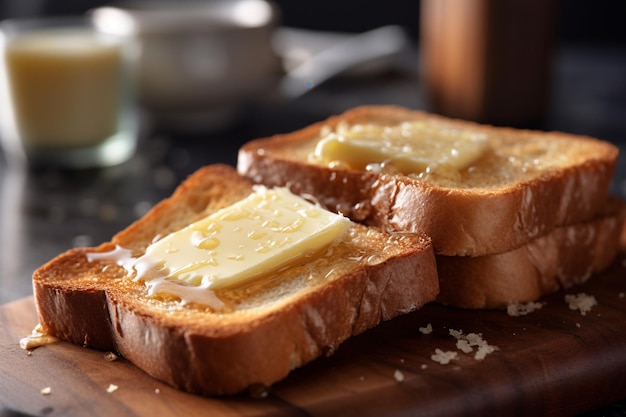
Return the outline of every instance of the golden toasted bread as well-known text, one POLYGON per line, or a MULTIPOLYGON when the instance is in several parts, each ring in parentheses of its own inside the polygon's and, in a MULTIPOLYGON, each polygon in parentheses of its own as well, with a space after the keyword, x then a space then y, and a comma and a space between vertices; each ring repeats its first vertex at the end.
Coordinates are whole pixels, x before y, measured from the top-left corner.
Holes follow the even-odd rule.
POLYGON ((142 218, 99 247, 73 249, 52 260, 34 273, 34 291, 40 322, 45 332, 71 342, 100 349, 115 351, 152 376, 184 390, 208 395, 237 393, 254 384, 269 385, 283 378, 292 370, 322 355, 330 354, 346 339, 392 317, 409 312, 436 298, 438 286, 434 252, 429 237, 419 234, 388 234, 354 223, 328 254, 307 259, 305 263, 292 265, 251 284, 215 292, 230 304, 227 310, 216 310, 197 303, 183 303, 174 296, 148 294, 145 284, 128 276, 127 271, 109 258, 93 260, 93 253, 109 253, 119 246, 140 257, 155 238, 178 230, 222 208, 241 200, 252 192, 252 182, 237 175, 233 167, 214 165, 199 170, 179 186, 173 195, 156 206, 142 218))
POLYGON ((368 106, 357 108, 295 132, 252 141, 239 150, 238 171, 255 182, 273 186, 287 186, 297 194, 314 196, 323 206, 342 213, 354 220, 389 231, 418 232, 431 236, 436 253, 443 255, 479 256, 507 252, 523 245, 558 226, 588 220, 601 210, 605 203, 618 156, 618 149, 611 144, 592 138, 561 133, 520 130, 487 126, 393 106, 368 106), (485 137, 486 148, 480 157, 451 176, 443 175, 437 170, 408 173, 391 170, 354 168, 350 165, 320 163, 311 158, 320 140, 328 134, 361 125, 392 127, 407 122, 421 122, 426 125, 428 134, 435 132, 436 139, 429 145, 435 146, 438 138, 460 133, 485 137))

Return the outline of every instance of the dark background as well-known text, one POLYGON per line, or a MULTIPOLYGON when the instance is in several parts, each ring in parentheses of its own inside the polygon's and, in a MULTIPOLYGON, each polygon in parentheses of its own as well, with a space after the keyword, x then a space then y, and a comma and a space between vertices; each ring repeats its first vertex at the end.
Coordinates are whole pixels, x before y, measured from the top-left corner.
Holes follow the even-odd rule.
MULTIPOLYGON (((315 0, 310 1, 274 0, 282 12, 282 23, 287 26, 324 30, 358 32, 389 24, 403 25, 414 39, 418 39, 419 25, 419 0, 395 0, 375 1, 347 0, 315 0)), ((560 0, 559 5, 558 41, 562 43, 620 45, 626 47, 626 2, 621 0, 560 0)), ((111 2, 95 0, 0 0, 0 19, 12 17, 46 14, 55 15, 80 14, 87 10, 111 2)))

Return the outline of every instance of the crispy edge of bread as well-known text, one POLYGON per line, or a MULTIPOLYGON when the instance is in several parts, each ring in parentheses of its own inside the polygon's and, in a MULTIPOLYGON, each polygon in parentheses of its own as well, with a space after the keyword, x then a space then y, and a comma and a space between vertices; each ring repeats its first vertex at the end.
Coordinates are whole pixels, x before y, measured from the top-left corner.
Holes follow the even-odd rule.
POLYGON ((586 282, 593 275, 607 268, 615 258, 620 248, 621 236, 624 230, 624 220, 626 216, 626 204, 611 196, 603 212, 591 220, 565 226, 561 226, 515 250, 500 254, 477 257, 437 256, 441 292, 438 297, 438 302, 451 306, 471 309, 496 308, 504 308, 508 305, 535 301, 542 296, 586 282))
POLYGON ((479 256, 504 252, 518 247, 558 226, 589 219, 602 208, 606 199, 617 161, 619 150, 611 144, 591 138, 555 132, 521 131, 516 129, 487 126, 393 106, 362 106, 295 132, 252 141, 244 145, 239 151, 238 172, 256 182, 290 187, 294 193, 313 195, 325 207, 342 213, 356 221, 388 230, 422 232, 431 236, 437 254, 479 256), (277 150, 293 147, 318 137, 321 129, 327 126, 333 127, 342 122, 355 123, 371 121, 393 124, 408 120, 421 119, 444 120, 457 126, 487 133, 543 135, 546 139, 573 139, 593 142, 603 156, 572 167, 546 173, 499 190, 482 190, 443 188, 405 176, 397 176, 337 168, 333 169, 283 157, 277 150))
POLYGON ((231 202, 222 193, 228 193, 233 197, 249 193, 251 185, 230 167, 212 166, 200 170, 183 183, 172 196, 159 204, 145 216, 115 236, 112 243, 106 243, 96 248, 71 249, 35 271, 33 278, 35 296, 40 322, 46 331, 71 342, 104 350, 114 350, 150 375, 180 389, 206 395, 235 394, 254 384, 269 385, 283 378, 292 370, 320 356, 330 354, 346 339, 397 315, 410 312, 435 299, 439 289, 434 252, 429 237, 412 234, 397 254, 377 264, 359 266, 341 277, 251 317, 249 321, 220 329, 204 329, 201 318, 187 321, 183 317, 172 320, 164 310, 160 315, 144 304, 146 299, 141 297, 143 285, 123 278, 124 285, 110 280, 81 281, 80 276, 88 269, 85 252, 111 250, 115 243, 140 250, 149 244, 154 234, 176 229, 205 213, 209 207, 213 210, 231 202))

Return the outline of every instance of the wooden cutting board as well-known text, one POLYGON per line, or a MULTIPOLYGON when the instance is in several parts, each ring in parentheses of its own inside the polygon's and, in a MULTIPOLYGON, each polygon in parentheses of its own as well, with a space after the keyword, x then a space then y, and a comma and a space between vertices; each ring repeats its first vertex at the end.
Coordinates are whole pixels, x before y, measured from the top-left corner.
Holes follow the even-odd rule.
POLYGON ((104 360, 104 353, 61 342, 36 349, 30 355, 19 347, 18 340, 30 333, 37 321, 32 297, 0 307, 0 406, 27 414, 57 416, 198 416, 203 415, 248 416, 356 415, 361 416, 440 415, 564 415, 581 413, 626 397, 626 259, 620 258, 607 273, 595 277, 586 284, 545 298, 543 309, 515 318, 502 311, 466 311, 435 305, 393 320, 348 341, 332 357, 320 359, 294 372, 285 380, 275 385, 264 399, 245 395, 223 399, 205 398, 177 391, 151 378, 122 359, 111 362, 104 360), (459 351, 449 329, 480 333, 485 341, 499 349, 481 361, 459 351), (585 315, 569 308, 563 296, 583 292, 596 297, 598 305, 585 315), (458 358, 445 366, 430 359, 437 348, 458 353, 458 358), (419 329, 431 323, 432 334, 423 334, 419 329), (46 387, 51 389, 47 396, 40 392, 46 387))

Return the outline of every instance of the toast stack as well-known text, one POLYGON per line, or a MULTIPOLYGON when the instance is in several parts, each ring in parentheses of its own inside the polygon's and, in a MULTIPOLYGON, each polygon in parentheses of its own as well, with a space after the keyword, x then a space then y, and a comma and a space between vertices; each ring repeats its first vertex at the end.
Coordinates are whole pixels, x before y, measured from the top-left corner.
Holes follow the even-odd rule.
POLYGON ((466 308, 494 308, 535 300, 541 295, 581 282, 608 265, 615 255, 624 215, 621 202, 609 201, 609 190, 619 151, 611 144, 592 138, 561 133, 497 128, 392 106, 368 106, 357 108, 295 132, 250 142, 239 149, 238 172, 258 183, 286 186, 296 193, 313 196, 324 206, 370 226, 393 232, 422 231, 432 238, 437 257, 441 289, 440 302, 466 308), (447 142, 454 146, 433 155, 423 154, 421 149, 430 149, 447 142), (409 156, 396 157, 385 149, 412 148, 409 156), (471 160, 451 169, 448 161, 455 158, 471 160))
MULTIPOLYGON (((47 263, 34 272, 33 283, 40 324, 46 333, 80 345, 115 351, 152 376, 184 390, 207 395, 234 394, 254 386, 274 384, 293 369, 332 352, 346 339, 389 319, 435 301, 464 308, 500 308, 537 299, 543 295, 584 281, 610 264, 617 251, 624 218, 624 204, 608 194, 618 155, 617 147, 596 139, 565 134, 495 128, 396 107, 377 106, 358 108, 295 132, 252 141, 240 148, 237 170, 224 165, 207 166, 197 171, 143 217, 98 247, 72 249, 47 263), (281 239, 268 240, 258 251, 290 244, 286 234, 299 230, 301 222, 280 227, 280 209, 266 219, 247 206, 234 210, 258 190, 279 188, 314 207, 296 210, 304 217, 317 218, 321 209, 325 215, 341 217, 346 227, 329 245, 293 259, 234 287, 217 287, 213 274, 197 275, 198 268, 246 260, 242 252, 214 258, 213 249, 221 244, 216 234, 229 219, 263 220, 263 230, 251 229, 246 238, 259 239, 270 228, 282 229, 281 239), (206 250, 205 259, 184 261, 179 276, 168 265, 168 255, 151 260, 152 253, 181 254, 181 247, 161 242, 177 242, 185 232, 196 249, 206 250), (187 298, 188 291, 210 298, 187 298)), ((264 199, 257 206, 274 204, 264 199)))

